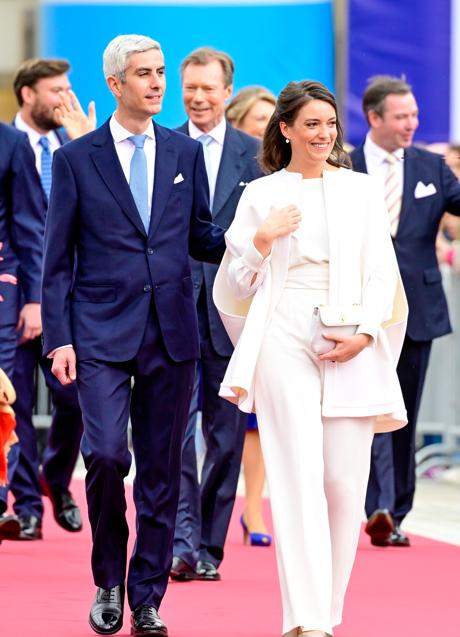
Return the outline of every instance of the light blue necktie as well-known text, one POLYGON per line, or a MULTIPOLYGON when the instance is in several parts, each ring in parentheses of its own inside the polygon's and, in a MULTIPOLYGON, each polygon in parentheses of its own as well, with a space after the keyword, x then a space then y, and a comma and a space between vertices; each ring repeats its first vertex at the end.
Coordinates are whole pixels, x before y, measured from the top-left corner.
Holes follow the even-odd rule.
POLYGON ((50 148, 50 144, 48 138, 44 136, 39 138, 39 143, 42 148, 41 157, 41 164, 40 175, 42 186, 48 200, 50 195, 52 180, 52 154, 50 148))
POLYGON ((210 153, 210 149, 209 147, 213 140, 213 137, 207 134, 201 134, 197 139, 203 146, 204 155, 206 170, 208 178, 209 189, 210 193, 210 207, 212 211, 214 195, 214 189, 213 170, 210 153))
POLYGON ((148 233, 150 221, 150 212, 148 202, 148 190, 147 167, 147 163, 144 146, 147 135, 134 135, 127 138, 134 144, 135 148, 131 161, 130 168, 130 177, 129 184, 135 202, 146 232, 148 233))

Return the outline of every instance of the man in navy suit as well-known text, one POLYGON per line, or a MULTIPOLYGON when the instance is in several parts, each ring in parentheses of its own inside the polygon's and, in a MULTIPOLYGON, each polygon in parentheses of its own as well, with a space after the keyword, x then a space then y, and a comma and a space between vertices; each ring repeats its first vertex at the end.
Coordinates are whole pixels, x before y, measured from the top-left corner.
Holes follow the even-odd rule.
POLYGON ((115 114, 102 127, 56 151, 53 166, 53 184, 46 226, 42 299, 45 353, 53 358, 53 372, 64 385, 76 381, 85 426, 81 447, 87 470, 87 500, 93 539, 92 570, 98 591, 90 613, 90 625, 99 634, 112 634, 122 627, 128 532, 123 480, 132 462, 127 443, 127 423, 130 416, 136 468, 134 495, 136 510, 136 541, 128 571, 127 588, 133 635, 168 635, 158 611, 169 577, 180 480, 181 446, 187 419, 199 346, 198 329, 189 258, 219 263, 225 249, 224 230, 212 224, 202 146, 192 139, 153 123, 151 117, 160 112, 165 86, 164 58, 158 43, 144 36, 124 35, 111 40, 104 53, 104 75, 117 103, 115 114))
MULTIPOLYGON (((13 377, 16 355, 18 318, 24 339, 34 339, 41 332, 40 309, 40 284, 42 260, 43 222, 44 211, 40 183, 34 165, 34 158, 26 135, 4 124, 0 124, 0 240, 3 244, 0 265, 0 273, 14 275, 20 284, 15 288, 6 282, 0 282, 0 295, 3 299, 0 312, 0 366, 11 380, 13 377), (23 304, 19 309, 19 288, 22 292, 23 304)), ((7 506, 7 487, 0 487, 0 539, 18 539, 20 532, 20 524, 16 516, 4 516, 7 506)), ((8 457, 8 474, 11 481, 16 469, 19 455, 19 445, 15 444, 11 447, 8 457)))
POLYGON ((363 107, 370 129, 364 144, 350 153, 355 170, 373 175, 382 188, 387 204, 395 249, 409 305, 409 316, 406 336, 397 370, 408 414, 408 426, 392 433, 376 435, 373 446, 371 468, 366 503, 367 523, 366 530, 371 537, 372 544, 380 546, 409 546, 409 539, 400 528, 400 524, 411 509, 415 490, 415 436, 417 417, 433 339, 451 332, 447 305, 435 251, 435 242, 440 220, 445 211, 460 216, 460 183, 440 156, 412 146, 413 137, 418 125, 418 107, 410 86, 401 79, 382 76, 372 79, 363 96, 363 107))
MULTIPOLYGON (((218 266, 192 261, 192 273, 200 334, 201 354, 183 446, 181 488, 174 544, 174 558, 171 573, 172 580, 187 581, 194 579, 219 580, 220 575, 217 569, 223 558, 225 541, 233 507, 238 481, 247 417, 233 405, 218 396, 218 390, 233 351, 232 346, 212 300, 212 289, 218 266), (206 445, 206 451, 200 485, 198 479, 195 438, 200 389, 202 398, 202 429, 206 445)), ((210 190, 212 216, 216 223, 227 229, 233 220, 239 199, 247 183, 263 175, 256 159, 258 144, 256 139, 232 128, 225 120, 225 101, 231 96, 234 70, 233 62, 227 54, 208 48, 201 48, 192 52, 181 65, 183 101, 189 120, 178 130, 201 142, 203 146, 210 190)))
MULTIPOLYGON (((83 425, 75 386, 63 387, 51 372, 51 362, 42 356, 40 335, 30 339, 23 335, 16 353, 15 372, 12 380, 17 392, 15 407, 18 435, 21 441, 19 462, 10 485, 11 490, 15 497, 14 509, 21 523, 20 540, 36 540, 42 538, 42 522, 43 508, 41 489, 51 498, 55 519, 61 527, 70 532, 81 531, 82 524, 80 512, 69 490, 69 485, 78 455, 83 425), (32 419, 35 396, 35 372, 38 364, 41 368, 52 397, 52 417, 47 444, 43 456, 42 472, 39 479, 39 462, 36 433, 32 419)), ((94 128, 94 105, 90 105, 90 114, 87 118, 81 109, 69 108, 71 86, 68 78, 69 64, 66 60, 33 58, 25 61, 17 70, 14 80, 14 88, 19 108, 13 126, 26 133, 35 156, 35 166, 31 170, 38 172, 41 181, 44 206, 46 210, 51 186, 51 164, 54 151, 69 140, 69 136, 65 130, 59 129, 62 123, 68 124, 69 116, 63 123, 60 111, 79 118, 80 130, 76 130, 76 121, 69 128, 72 138, 94 128)))

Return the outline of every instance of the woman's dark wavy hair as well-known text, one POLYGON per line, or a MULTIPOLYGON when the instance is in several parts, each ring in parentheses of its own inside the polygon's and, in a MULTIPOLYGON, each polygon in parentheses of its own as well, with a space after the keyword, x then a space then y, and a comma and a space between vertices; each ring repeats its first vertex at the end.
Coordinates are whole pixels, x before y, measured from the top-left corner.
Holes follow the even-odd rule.
POLYGON ((286 139, 281 132, 279 123, 284 122, 287 126, 292 126, 301 108, 312 100, 320 100, 329 103, 334 109, 337 120, 337 137, 332 152, 326 162, 334 166, 350 168, 351 162, 343 147, 343 130, 338 115, 337 104, 334 96, 325 86, 318 82, 307 80, 288 83, 278 96, 275 110, 266 128, 259 156, 259 162, 264 172, 271 173, 279 170, 287 166, 291 159, 291 145, 286 143, 286 139))

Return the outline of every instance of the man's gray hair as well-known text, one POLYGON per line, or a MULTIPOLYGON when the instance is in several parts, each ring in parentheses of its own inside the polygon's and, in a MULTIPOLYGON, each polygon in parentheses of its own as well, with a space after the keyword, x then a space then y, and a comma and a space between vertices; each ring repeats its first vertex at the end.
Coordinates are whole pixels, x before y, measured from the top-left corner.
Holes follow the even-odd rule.
POLYGON ((129 64, 129 58, 132 54, 145 52, 152 49, 161 50, 160 44, 156 41, 147 36, 134 34, 120 35, 111 40, 107 46, 103 54, 103 70, 105 78, 109 76, 116 76, 123 84, 126 80, 125 71, 129 64))

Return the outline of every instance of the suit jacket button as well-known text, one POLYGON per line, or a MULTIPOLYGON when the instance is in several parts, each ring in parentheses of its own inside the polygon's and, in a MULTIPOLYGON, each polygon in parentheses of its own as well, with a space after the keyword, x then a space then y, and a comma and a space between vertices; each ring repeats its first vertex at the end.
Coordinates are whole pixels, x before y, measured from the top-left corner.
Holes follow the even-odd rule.
POLYGON ((155 252, 154 251, 152 248, 148 248, 147 250, 147 254, 150 255, 151 255, 155 252))
POLYGON ((144 287, 144 292, 151 292, 152 290, 152 286, 148 284, 147 283, 144 287))

